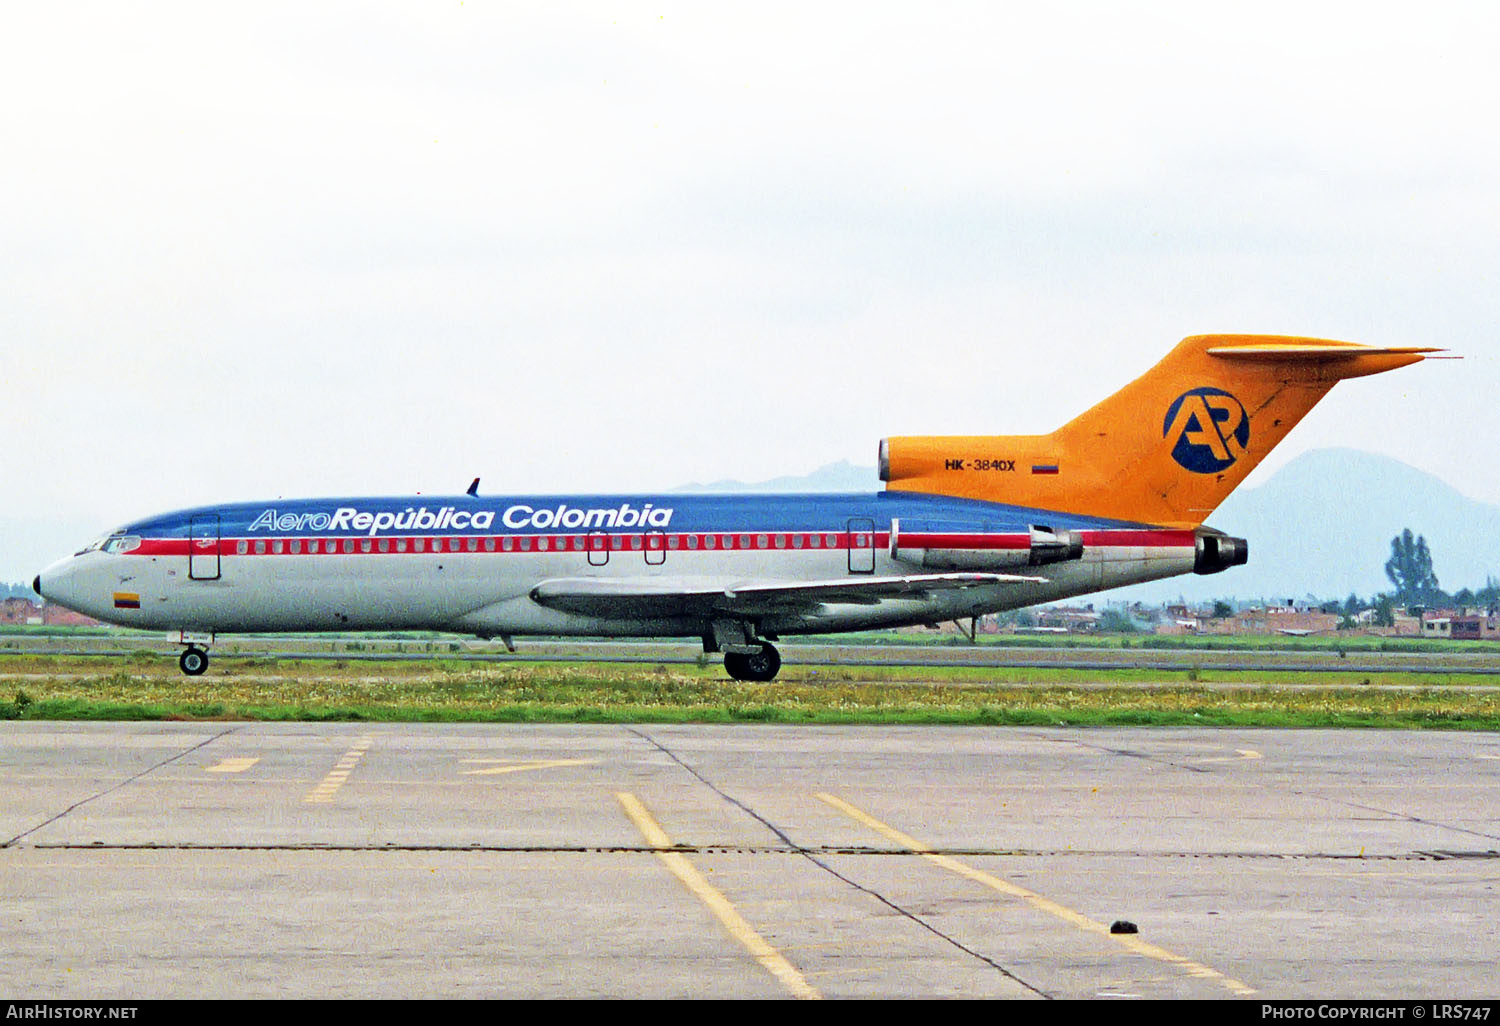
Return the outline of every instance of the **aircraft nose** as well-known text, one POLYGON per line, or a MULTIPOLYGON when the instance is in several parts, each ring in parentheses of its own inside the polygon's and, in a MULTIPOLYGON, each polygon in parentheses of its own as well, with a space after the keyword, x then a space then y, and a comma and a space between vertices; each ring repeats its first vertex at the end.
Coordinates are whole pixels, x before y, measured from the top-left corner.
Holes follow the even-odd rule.
POLYGON ((34 578, 33 587, 34 592, 40 596, 42 594, 41 585, 41 579, 39 574, 34 578))

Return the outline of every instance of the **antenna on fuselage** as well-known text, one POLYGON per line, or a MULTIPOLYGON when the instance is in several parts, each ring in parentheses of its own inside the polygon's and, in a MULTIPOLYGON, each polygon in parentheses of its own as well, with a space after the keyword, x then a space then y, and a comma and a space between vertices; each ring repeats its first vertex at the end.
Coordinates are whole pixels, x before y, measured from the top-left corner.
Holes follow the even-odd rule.
POLYGON ((476 477, 472 482, 466 492, 466 494, 472 497, 477 497, 480 478, 476 477))

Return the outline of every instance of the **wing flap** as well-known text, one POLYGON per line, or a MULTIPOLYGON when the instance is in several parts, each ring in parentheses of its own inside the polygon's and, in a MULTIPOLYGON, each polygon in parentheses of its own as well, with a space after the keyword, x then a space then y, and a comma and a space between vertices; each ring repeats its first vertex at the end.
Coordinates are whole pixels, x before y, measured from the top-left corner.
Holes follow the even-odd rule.
POLYGON ((947 573, 805 581, 739 581, 720 583, 666 579, 565 578, 543 581, 531 590, 531 598, 540 605, 570 613, 605 618, 627 619, 645 617, 724 616, 759 614, 771 610, 814 608, 825 603, 876 604, 887 599, 918 598, 936 591, 1045 582, 1044 577, 990 573, 947 573))

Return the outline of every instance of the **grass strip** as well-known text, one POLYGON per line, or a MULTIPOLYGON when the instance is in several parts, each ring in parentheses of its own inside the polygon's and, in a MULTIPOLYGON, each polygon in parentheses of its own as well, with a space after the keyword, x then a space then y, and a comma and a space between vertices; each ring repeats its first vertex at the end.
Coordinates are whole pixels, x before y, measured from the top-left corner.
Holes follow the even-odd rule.
POLYGON ((582 663, 533 663, 511 666, 429 663, 329 664, 224 659, 204 678, 187 678, 156 666, 105 673, 5 675, 0 718, 36 720, 262 720, 429 722, 931 724, 1116 726, 1357 727, 1500 730, 1500 689, 1433 684, 1463 675, 1380 674, 1381 686, 1329 681, 1329 674, 1308 674, 1314 685, 1291 682, 1298 675, 1266 673, 1264 681, 1210 682, 1157 671, 1148 685, 1134 679, 1138 671, 975 671, 971 668, 801 667, 770 684, 728 681, 719 667, 626 666, 582 663), (936 679, 911 681, 916 672, 936 679))

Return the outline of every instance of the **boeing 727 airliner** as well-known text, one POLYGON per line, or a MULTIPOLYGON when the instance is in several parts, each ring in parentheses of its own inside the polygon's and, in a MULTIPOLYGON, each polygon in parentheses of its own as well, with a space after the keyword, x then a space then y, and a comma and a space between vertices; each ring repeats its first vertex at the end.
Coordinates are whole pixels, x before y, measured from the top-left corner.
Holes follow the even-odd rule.
POLYGON ((777 638, 958 620, 1184 573, 1215 573, 1247 561, 1247 543, 1204 526, 1204 520, 1337 381, 1418 363, 1433 348, 1381 348, 1296 336, 1206 335, 1189 337, 1145 375, 1048 436, 894 437, 880 442, 879 473, 887 488, 875 494, 726 496, 480 496, 476 487, 456 497, 344 498, 208 506, 157 516, 122 527, 40 573, 33 586, 47 599, 117 625, 173 631, 184 674, 202 674, 214 636, 232 632, 434 630, 505 639, 523 635, 692 637, 723 658, 734 679, 768 681, 780 670, 777 638))

